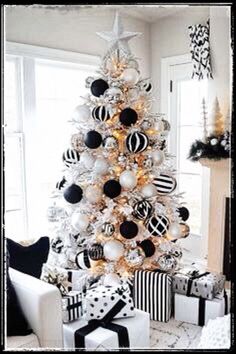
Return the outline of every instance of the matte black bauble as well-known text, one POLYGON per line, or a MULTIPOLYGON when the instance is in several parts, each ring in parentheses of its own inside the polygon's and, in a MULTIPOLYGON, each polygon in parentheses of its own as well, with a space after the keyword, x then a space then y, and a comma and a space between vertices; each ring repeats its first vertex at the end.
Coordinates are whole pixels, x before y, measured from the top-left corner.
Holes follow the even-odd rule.
POLYGON ((102 142, 102 138, 101 134, 94 130, 90 130, 86 135, 85 140, 85 144, 88 148, 95 149, 99 147, 100 146, 102 142))
POLYGON ((94 81, 93 82, 91 85, 91 92, 94 96, 99 97, 104 94, 105 91, 109 88, 108 84, 105 80, 101 79, 98 79, 94 81))
POLYGON ((180 207, 181 208, 178 208, 177 212, 178 210, 179 214, 180 218, 184 221, 188 220, 189 216, 189 210, 185 207, 180 207))
POLYGON ((137 236, 139 229, 138 231, 138 227, 136 223, 132 221, 124 221, 120 226, 120 232, 123 237, 127 239, 131 239, 137 236))
POLYGON ((143 249, 143 250, 146 256, 146 257, 150 257, 154 255, 155 251, 155 246, 151 240, 147 239, 143 241, 138 245, 143 249))
POLYGON ((113 180, 109 180, 104 184, 103 191, 105 195, 112 199, 115 198, 120 195, 121 191, 121 187, 120 183, 116 180, 112 179, 113 180))
POLYGON ((72 184, 72 185, 65 189, 64 194, 63 194, 66 201, 72 204, 78 203, 82 198, 83 196, 83 191, 80 186, 76 185, 77 184, 72 184))
POLYGON ((138 118, 136 111, 131 108, 125 108, 120 114, 119 119, 122 124, 126 126, 132 126, 130 125, 135 124, 138 118))

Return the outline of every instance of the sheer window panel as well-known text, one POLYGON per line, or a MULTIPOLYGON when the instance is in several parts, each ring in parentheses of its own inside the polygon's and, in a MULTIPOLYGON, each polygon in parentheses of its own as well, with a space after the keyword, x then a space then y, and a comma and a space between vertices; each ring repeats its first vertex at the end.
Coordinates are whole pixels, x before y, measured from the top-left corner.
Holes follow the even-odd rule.
POLYGON ((184 196, 184 202, 186 203, 186 207, 190 210, 190 216, 187 223, 190 227, 191 234, 200 235, 202 234, 201 226, 202 194, 202 179, 201 175, 197 175, 185 174, 180 173, 178 176, 178 185, 180 191, 185 191, 184 196))
POLYGON ((194 126, 180 126, 179 128, 179 132, 178 155, 177 153, 178 161, 178 170, 181 172, 197 173, 200 174, 202 169, 201 165, 197 162, 194 163, 187 159, 191 145, 196 139, 201 138, 201 134, 202 130, 200 127, 194 126))

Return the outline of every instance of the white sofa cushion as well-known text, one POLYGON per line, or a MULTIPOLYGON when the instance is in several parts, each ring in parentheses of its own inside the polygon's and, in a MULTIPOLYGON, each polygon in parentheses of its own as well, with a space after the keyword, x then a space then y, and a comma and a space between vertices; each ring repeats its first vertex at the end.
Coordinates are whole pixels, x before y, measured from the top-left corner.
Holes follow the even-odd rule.
POLYGON ((7 345, 7 349, 12 348, 10 349, 25 348, 39 348, 40 346, 38 339, 36 335, 32 333, 32 334, 24 336, 11 336, 7 337, 6 343, 7 345))

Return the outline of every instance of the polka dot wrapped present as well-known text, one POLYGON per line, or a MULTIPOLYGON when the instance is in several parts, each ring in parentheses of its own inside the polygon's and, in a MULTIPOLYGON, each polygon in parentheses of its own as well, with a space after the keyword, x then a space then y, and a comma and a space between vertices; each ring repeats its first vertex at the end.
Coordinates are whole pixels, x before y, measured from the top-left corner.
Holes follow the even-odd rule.
POLYGON ((85 301, 85 316, 86 320, 90 320, 94 319, 99 320, 103 318, 117 303, 121 299, 125 304, 119 313, 116 314, 114 318, 133 317, 134 315, 134 305, 130 290, 128 286, 124 285, 112 286, 108 286, 100 285, 98 286, 92 287, 87 291, 85 301))

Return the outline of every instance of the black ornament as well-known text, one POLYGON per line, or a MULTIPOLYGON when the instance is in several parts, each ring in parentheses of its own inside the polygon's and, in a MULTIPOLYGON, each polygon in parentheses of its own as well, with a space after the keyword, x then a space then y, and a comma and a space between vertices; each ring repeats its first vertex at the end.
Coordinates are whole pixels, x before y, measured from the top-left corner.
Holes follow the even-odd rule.
POLYGON ((147 149, 149 142, 147 135, 141 132, 134 132, 130 134, 129 134, 126 139, 126 146, 129 152, 133 153, 137 153, 142 152, 147 149))
POLYGON ((103 258, 103 246, 99 243, 94 243, 89 249, 89 257, 93 260, 99 260, 103 258))
POLYGON ((143 241, 139 244, 139 245, 143 250, 145 254, 146 257, 150 257, 154 255, 155 251, 155 246, 151 240, 147 239, 143 241))
POLYGON ((177 212, 178 210, 179 214, 180 218, 184 221, 188 220, 189 216, 189 210, 185 207, 180 207, 181 208, 178 208, 177 212))
POLYGON ((91 91, 94 96, 99 97, 104 94, 105 91, 109 88, 108 84, 105 80, 101 79, 96 79, 98 80, 93 81, 91 85, 91 91))
POLYGON ((127 239, 131 239, 137 236, 139 229, 138 231, 138 227, 136 223, 132 221, 124 221, 120 226, 120 233, 123 237, 127 239))
POLYGON ((149 201, 145 200, 141 200, 136 203, 135 204, 133 208, 134 209, 133 214, 134 217, 140 220, 144 220, 148 218, 151 214, 153 210, 153 208, 149 201))
POLYGON ((101 134, 94 130, 90 130, 86 135, 85 140, 85 144, 88 148, 95 149, 99 147, 100 146, 102 142, 102 138, 101 134))
POLYGON ((109 111, 106 106, 98 106, 94 108, 92 112, 92 117, 96 120, 102 122, 103 122, 107 121, 110 117, 109 111))
POLYGON ((116 180, 112 179, 113 180, 108 180, 104 185, 103 190, 104 194, 112 199, 115 198, 120 195, 121 191, 121 187, 120 183, 116 180))
POLYGON ((63 194, 66 201, 72 204, 78 203, 82 198, 83 196, 83 191, 80 186, 76 185, 77 184, 72 184, 72 185, 65 189, 64 194, 63 194))
POLYGON ((153 216, 149 219, 147 221, 145 225, 147 229, 152 236, 160 236, 160 237, 164 234, 165 234, 169 225, 169 220, 163 215, 159 215, 161 216, 153 216))
POLYGON ((144 86, 144 90, 149 93, 150 92, 152 91, 152 85, 153 84, 149 83, 144 86))
POLYGON ((69 167, 73 164, 75 164, 79 162, 80 158, 80 156, 77 150, 73 149, 67 149, 63 154, 62 159, 66 166, 69 167))
POLYGON ((130 125, 135 124, 138 118, 136 111, 131 108, 125 108, 120 114, 119 119, 122 124, 126 126, 132 126, 130 125))
POLYGON ((66 180, 64 176, 63 176, 62 180, 57 182, 56 187, 58 190, 61 190, 64 186, 66 182, 66 180))

